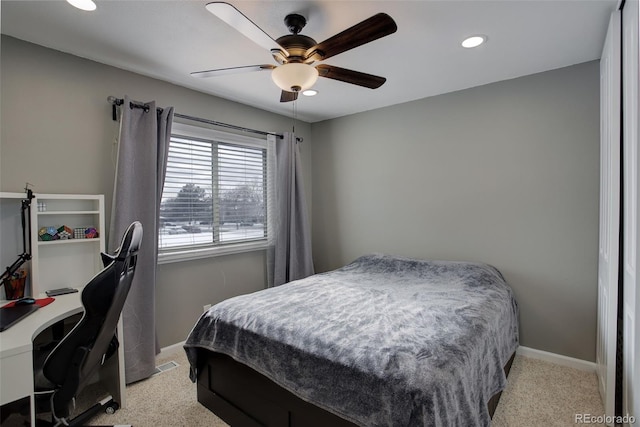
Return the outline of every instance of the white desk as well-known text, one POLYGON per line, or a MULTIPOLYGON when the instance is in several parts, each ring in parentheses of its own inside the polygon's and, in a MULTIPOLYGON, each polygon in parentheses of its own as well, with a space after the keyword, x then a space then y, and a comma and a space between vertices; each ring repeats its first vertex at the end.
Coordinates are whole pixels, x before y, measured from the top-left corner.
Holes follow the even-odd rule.
MULTIPOLYGON (((40 308, 6 330, 0 333, 0 406, 28 396, 30 400, 32 425, 35 425, 35 418, 33 366, 33 341, 39 333, 55 323, 66 318, 83 311, 80 296, 82 291, 55 297, 55 301, 46 306, 40 308)), ((100 378, 104 382, 112 397, 124 408, 125 389, 124 372, 124 356, 122 343, 119 348, 117 357, 112 357, 102 368, 100 378)), ((120 320, 118 326, 120 332, 122 325, 120 320)), ((4 305, 9 301, 3 301, 0 306, 4 305)))

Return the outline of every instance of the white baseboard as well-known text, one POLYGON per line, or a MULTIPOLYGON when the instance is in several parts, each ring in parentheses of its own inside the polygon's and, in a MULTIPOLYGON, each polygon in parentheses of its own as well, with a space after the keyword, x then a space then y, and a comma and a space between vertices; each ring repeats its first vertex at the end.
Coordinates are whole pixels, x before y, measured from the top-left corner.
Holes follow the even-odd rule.
POLYGON ((517 354, 523 356, 531 358, 550 362, 556 364, 573 368, 585 371, 596 372, 596 364, 592 362, 557 354, 531 348, 522 346, 517 349, 517 354))
POLYGON ((172 355, 179 352, 184 351, 183 348, 184 343, 185 345, 185 341, 182 341, 166 347, 161 348, 160 353, 155 357, 159 358, 172 355))

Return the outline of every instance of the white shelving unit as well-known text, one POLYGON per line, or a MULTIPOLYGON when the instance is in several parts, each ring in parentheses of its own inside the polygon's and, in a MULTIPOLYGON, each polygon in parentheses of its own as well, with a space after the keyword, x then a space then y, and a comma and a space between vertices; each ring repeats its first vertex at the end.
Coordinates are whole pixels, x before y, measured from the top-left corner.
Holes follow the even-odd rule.
MULTIPOLYGON (((25 290, 25 294, 39 298, 45 297, 44 291, 63 287, 82 288, 103 268, 100 254, 105 251, 104 195, 42 194, 35 193, 31 203, 30 223, 31 227, 31 261, 23 265, 29 272, 30 289, 25 290), (39 236, 39 230, 44 227, 53 227, 57 229, 64 225, 73 230, 77 228, 95 228, 99 234, 95 238, 42 241, 39 236), (38 209, 44 204, 46 209, 38 209)), ((3 235, 3 243, 7 243, 5 250, 0 253, 3 263, 13 262, 16 255, 22 251, 20 210, 21 200, 27 198, 26 193, 12 193, 0 192, 0 230, 3 235)), ((99 378, 121 407, 125 408, 125 377, 124 346, 121 339, 116 357, 110 358, 100 370, 99 378)), ((117 333, 118 337, 123 337, 123 326, 121 317, 118 322, 117 333)), ((69 298, 55 297, 65 301, 69 298)), ((33 320, 38 317, 29 317, 33 320)))
POLYGON ((32 243, 31 280, 33 296, 41 296, 47 290, 66 287, 81 288, 102 268, 100 253, 105 251, 104 195, 36 194, 31 205, 32 243), (66 226, 73 230, 77 228, 96 228, 99 237, 85 239, 71 238, 64 240, 43 241, 38 230, 52 226, 57 229, 62 226, 66 226))

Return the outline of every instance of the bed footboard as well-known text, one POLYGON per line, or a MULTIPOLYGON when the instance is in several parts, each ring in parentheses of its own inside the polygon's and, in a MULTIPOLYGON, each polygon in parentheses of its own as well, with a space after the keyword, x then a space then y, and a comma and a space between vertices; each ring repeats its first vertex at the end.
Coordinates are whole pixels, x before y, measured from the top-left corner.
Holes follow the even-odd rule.
MULTIPOLYGON (((197 400, 232 427, 356 427, 356 425, 301 399, 273 382, 263 375, 223 354, 200 350, 199 360, 203 363, 198 369, 197 388, 197 400)), ((488 404, 489 414, 493 416, 502 393, 497 393, 488 404)), ((508 374, 514 359, 515 352, 505 366, 505 373, 508 374)))
POLYGON ((199 358, 205 361, 198 371, 197 388, 197 400, 231 426, 236 427, 356 427, 356 425, 301 399, 276 384, 263 375, 223 354, 203 351, 199 358))

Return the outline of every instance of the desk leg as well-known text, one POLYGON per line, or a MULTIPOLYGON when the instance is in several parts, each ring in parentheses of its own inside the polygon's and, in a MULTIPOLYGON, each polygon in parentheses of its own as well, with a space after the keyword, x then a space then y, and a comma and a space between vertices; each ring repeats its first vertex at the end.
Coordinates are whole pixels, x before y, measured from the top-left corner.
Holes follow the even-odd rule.
POLYGON ((118 402, 120 408, 124 408, 126 404, 126 399, 125 368, 124 355, 123 332, 122 319, 120 317, 117 328, 117 333, 120 344, 116 354, 106 361, 101 370, 100 377, 101 381, 106 387, 108 391, 116 402, 118 402))
POLYGON ((30 417, 31 423, 30 425, 35 427, 36 425, 36 413, 35 409, 36 409, 35 395, 32 393, 30 396, 30 417))
MULTIPOLYGON (((32 410, 34 407, 32 398, 34 390, 33 377, 34 367, 31 355, 31 348, 30 350, 7 356, 0 358, 0 403, 7 411, 11 410, 7 405, 20 401, 25 405, 28 401, 32 410)), ((8 344, 4 341, 6 336, 2 336, 2 343, 3 347, 8 344)), ((23 412, 23 418, 26 418, 26 412, 23 412)), ((20 403, 16 406, 11 406, 11 408, 20 406, 20 403)))

